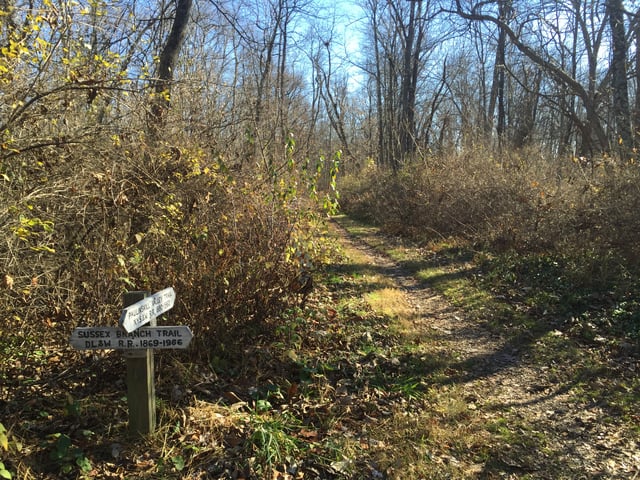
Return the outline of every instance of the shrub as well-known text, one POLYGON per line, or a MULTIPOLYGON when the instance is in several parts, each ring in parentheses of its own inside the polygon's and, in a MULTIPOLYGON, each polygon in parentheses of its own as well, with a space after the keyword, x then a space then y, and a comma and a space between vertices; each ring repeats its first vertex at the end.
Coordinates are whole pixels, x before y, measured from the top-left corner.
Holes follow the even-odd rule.
POLYGON ((444 159, 426 158, 424 162, 407 165, 396 175, 370 166, 358 175, 344 179, 341 185, 343 210, 376 222, 390 233, 407 235, 421 241, 452 237, 462 238, 498 251, 513 249, 520 251, 552 251, 561 249, 602 250, 614 249, 635 262, 639 256, 632 238, 640 226, 640 193, 638 189, 638 168, 634 165, 616 165, 606 158, 586 164, 582 159, 547 159, 523 152, 513 152, 498 161, 484 151, 444 159))
POLYGON ((97 136, 90 145, 26 153, 0 164, 4 180, 0 188, 2 242, 0 256, 6 270, 2 272, 5 287, 0 292, 1 317, 0 330, 40 340, 43 328, 59 328, 62 341, 76 325, 114 325, 119 317, 122 293, 128 290, 156 290, 173 285, 178 295, 172 315, 190 326, 202 343, 243 326, 258 325, 288 302, 287 287, 299 272, 302 258, 318 254, 312 228, 318 217, 312 213, 314 206, 304 202, 304 187, 294 188, 301 174, 293 166, 275 182, 254 176, 231 175, 221 157, 191 144, 147 146, 143 137, 97 136), (42 162, 40 158, 56 159, 42 162))

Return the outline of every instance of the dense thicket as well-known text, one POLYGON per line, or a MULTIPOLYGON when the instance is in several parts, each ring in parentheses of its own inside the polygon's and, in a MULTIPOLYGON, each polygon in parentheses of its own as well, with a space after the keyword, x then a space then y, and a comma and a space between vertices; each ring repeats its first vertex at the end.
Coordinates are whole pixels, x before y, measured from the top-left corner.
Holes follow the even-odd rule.
POLYGON ((602 159, 597 164, 583 164, 578 161, 567 160, 564 165, 553 166, 545 159, 531 155, 524 158, 516 153, 508 155, 509 163, 499 163, 484 151, 474 155, 448 156, 446 164, 433 160, 421 165, 407 165, 396 174, 382 173, 372 164, 358 175, 349 176, 340 183, 344 198, 342 205, 344 210, 383 226, 388 232, 410 237, 422 242, 448 240, 455 238, 498 252, 513 250, 520 252, 579 252, 594 251, 603 254, 614 250, 630 267, 637 266, 640 252, 634 238, 640 230, 640 216, 637 212, 640 201, 639 176, 635 165, 621 166, 610 160, 602 159))

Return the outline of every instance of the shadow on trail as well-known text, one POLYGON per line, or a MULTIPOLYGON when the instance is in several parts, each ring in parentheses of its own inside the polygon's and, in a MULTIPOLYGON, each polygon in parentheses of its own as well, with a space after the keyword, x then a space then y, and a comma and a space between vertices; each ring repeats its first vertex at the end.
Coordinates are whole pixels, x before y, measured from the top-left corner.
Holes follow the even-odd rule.
MULTIPOLYGON (((405 355, 398 360, 402 363, 401 375, 412 377, 431 377, 438 384, 463 386, 472 382, 492 377, 504 371, 518 367, 526 363, 540 339, 558 327, 545 319, 532 319, 528 325, 492 325, 486 320, 451 322, 448 331, 428 330, 428 342, 435 344, 453 345, 448 352, 438 351, 427 360, 424 355, 405 355), (456 340, 464 340, 466 351, 456 351, 456 340), (479 345, 475 351, 467 347, 474 344, 479 345)), ((369 246, 366 242, 344 232, 357 248, 361 248, 372 256, 373 263, 337 264, 331 268, 331 272, 354 277, 352 283, 343 278, 345 288, 352 288, 362 294, 370 293, 382 287, 382 281, 364 282, 362 277, 368 274, 390 278, 402 289, 410 294, 427 290, 429 283, 443 282, 467 278, 478 269, 469 262, 471 257, 461 256, 457 249, 443 252, 441 256, 434 255, 424 260, 415 260, 398 263, 369 246), (447 267, 439 273, 430 274, 428 283, 419 281, 416 276, 420 271, 435 266, 440 268, 447 267)), ((571 387, 546 388, 541 384, 522 387, 543 391, 549 395, 559 395, 571 387)), ((455 317, 453 308, 437 314, 455 317)), ((424 311, 419 314, 426 321, 433 312, 424 311)), ((537 397, 536 401, 542 401, 545 395, 537 397)), ((484 312, 489 318, 492 312, 484 312)))
MULTIPOLYGON (((492 343, 499 345, 497 349, 486 353, 472 354, 467 358, 456 360, 456 353, 461 355, 465 352, 450 352, 449 371, 458 373, 448 376, 447 383, 464 383, 493 375, 504 369, 510 368, 520 363, 523 355, 527 354, 539 339, 554 328, 553 325, 540 322, 533 327, 511 336, 501 342, 496 342, 497 338, 504 337, 504 334, 498 334, 485 320, 474 324, 462 321, 459 328, 454 327, 448 332, 433 331, 428 335, 434 342, 443 341, 450 342, 456 339, 465 339, 483 343, 483 338, 490 339, 492 343)), ((338 264, 331 267, 330 272, 354 277, 352 282, 345 277, 342 281, 342 288, 352 288, 360 293, 370 293, 385 286, 383 282, 378 281, 368 282, 363 280, 366 275, 381 276, 392 279, 404 292, 412 293, 428 289, 428 285, 416 279, 413 274, 434 263, 412 262, 411 268, 406 268, 405 263, 399 264, 380 254, 374 254, 375 263, 338 264)), ((450 271, 430 277, 430 282, 437 282, 455 280, 467 277, 472 274, 475 268, 461 260, 460 264, 450 271)), ((428 318, 433 312, 421 312, 421 316, 428 318)), ((453 265, 453 261, 448 259, 449 264, 453 265)))

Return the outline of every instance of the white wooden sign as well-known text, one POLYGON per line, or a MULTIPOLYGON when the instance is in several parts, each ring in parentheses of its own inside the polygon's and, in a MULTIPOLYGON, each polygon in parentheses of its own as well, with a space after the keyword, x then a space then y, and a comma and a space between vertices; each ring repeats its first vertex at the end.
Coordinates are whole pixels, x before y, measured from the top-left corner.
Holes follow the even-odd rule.
POLYGON ((73 330, 70 340, 71 347, 82 350, 116 349, 124 350, 127 369, 126 379, 127 387, 127 401, 129 409, 129 432, 136 436, 143 436, 153 432, 156 425, 155 390, 154 379, 154 349, 185 349, 192 339, 192 333, 188 326, 155 326, 155 318, 173 307, 176 295, 173 288, 167 288, 147 297, 148 291, 126 292, 123 297, 123 310, 120 320, 120 327, 78 327, 73 330), (152 321, 152 326, 139 327, 152 321))
POLYGON ((154 327, 142 327, 129 334, 120 327, 79 327, 73 330, 70 340, 71 347, 81 350, 117 349, 121 350, 136 349, 182 349, 187 348, 193 336, 189 326, 158 326, 154 327))
POLYGON ((119 322, 120 325, 129 333, 133 332, 143 325, 150 322, 152 319, 173 308, 176 296, 174 289, 169 287, 143 299, 123 309, 119 322))

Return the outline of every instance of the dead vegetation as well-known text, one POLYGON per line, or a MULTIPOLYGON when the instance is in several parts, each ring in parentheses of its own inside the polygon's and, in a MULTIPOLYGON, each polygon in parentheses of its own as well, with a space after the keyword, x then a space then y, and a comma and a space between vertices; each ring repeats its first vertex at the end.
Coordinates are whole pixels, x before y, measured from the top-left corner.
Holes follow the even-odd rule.
POLYGON ((422 162, 408 165, 397 174, 381 171, 371 164, 361 172, 344 178, 341 184, 344 199, 342 205, 345 211, 372 221, 389 233, 408 236, 419 242, 438 241, 455 238, 471 242, 478 247, 500 252, 512 250, 519 252, 591 251, 602 255, 613 250, 635 266, 639 258, 634 235, 640 228, 638 178, 638 168, 634 162, 624 164, 607 157, 588 161, 582 158, 545 158, 533 152, 519 151, 505 152, 501 160, 484 151, 470 152, 445 158, 427 158, 422 162))

